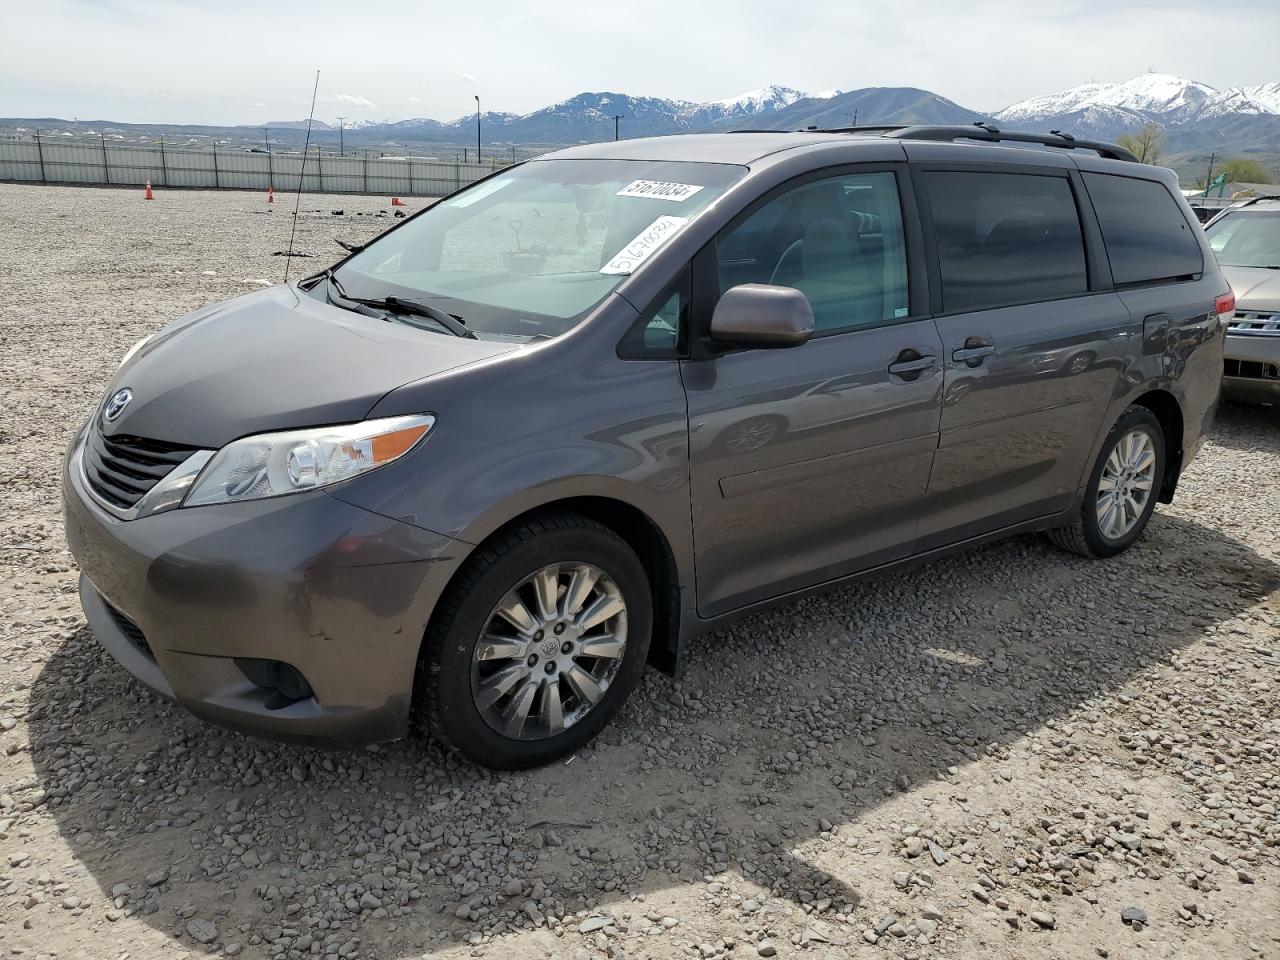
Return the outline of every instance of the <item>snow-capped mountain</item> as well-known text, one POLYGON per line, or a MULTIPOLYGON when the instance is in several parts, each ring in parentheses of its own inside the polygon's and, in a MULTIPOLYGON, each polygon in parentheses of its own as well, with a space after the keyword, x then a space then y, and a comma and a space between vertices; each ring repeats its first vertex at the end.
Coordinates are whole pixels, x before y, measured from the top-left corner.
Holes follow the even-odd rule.
POLYGON ((1164 125, 1173 125, 1239 114, 1267 115, 1280 113, 1280 84, 1218 90, 1207 84, 1166 74, 1150 73, 1119 83, 1086 83, 1059 93, 1020 101, 996 113, 996 120, 1007 123, 1034 124, 1063 121, 1086 125, 1096 132, 1115 127, 1125 129, 1153 120, 1164 125))
POLYGON ((1080 136, 1110 140, 1153 122, 1163 127, 1167 153, 1218 150, 1267 153, 1280 150, 1280 83, 1220 89, 1201 82, 1155 72, 1118 83, 1087 83, 1059 93, 1022 100, 994 114, 997 124, 1031 130, 1063 129, 1080 136))
POLYGON ((694 105, 686 112, 690 121, 708 123, 731 118, 756 116, 782 109, 810 95, 792 88, 776 85, 770 85, 763 88, 746 92, 733 97, 694 105))
MULTIPOLYGON (((488 111, 481 116, 481 137, 486 150, 521 145, 542 148, 613 139, 616 124, 621 138, 742 129, 796 130, 879 124, 967 124, 984 120, 1007 128, 1037 131, 1060 129, 1084 137, 1111 140, 1153 121, 1164 127, 1166 156, 1172 158, 1228 152, 1255 157, 1273 165, 1280 156, 1280 81, 1218 90, 1200 81, 1154 73, 1115 83, 1089 82, 1058 93, 1024 99, 992 115, 969 109, 931 91, 910 87, 867 87, 846 91, 831 89, 811 94, 777 84, 707 102, 638 96, 612 92, 585 92, 526 114, 488 111)), ((475 114, 469 112, 447 122, 427 117, 374 121, 349 119, 343 126, 347 149, 403 149, 418 144, 467 145, 475 143, 475 114)), ((210 136, 256 143, 262 139, 262 124, 222 127, 0 117, 0 124, 41 127, 48 135, 93 129, 115 137, 153 134, 210 136)), ((306 120, 270 122, 272 144, 303 144, 306 120)), ((333 123, 314 121, 311 141, 337 145, 338 135, 333 123)))
POLYGON ((1280 81, 1261 85, 1238 88, 1240 93, 1254 103, 1259 105, 1269 112, 1280 114, 1280 81))

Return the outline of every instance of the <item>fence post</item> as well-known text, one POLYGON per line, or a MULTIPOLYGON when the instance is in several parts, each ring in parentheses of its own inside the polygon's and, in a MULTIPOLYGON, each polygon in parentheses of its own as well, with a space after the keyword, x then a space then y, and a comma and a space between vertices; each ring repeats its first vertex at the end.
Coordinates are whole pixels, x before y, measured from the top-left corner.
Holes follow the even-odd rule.
POLYGON ((105 138, 105 134, 100 134, 103 163, 103 170, 105 183, 109 185, 111 184, 105 138))
POLYGON ((368 187, 368 153, 366 149, 364 153, 362 167, 362 172, 363 192, 367 194, 369 192, 368 187))
POLYGON ((414 169, 411 157, 408 161, 409 173, 409 195, 415 195, 414 176, 414 169))
POLYGON ((324 181, 323 158, 318 146, 317 148, 317 162, 319 182, 319 192, 324 194, 324 181))
POLYGON ((458 162, 455 158, 454 169, 454 193, 461 187, 460 178, 460 167, 458 162))
POLYGON ((218 164, 217 146, 215 142, 213 149, 213 164, 215 176, 215 188, 220 188, 220 178, 218 164))
POLYGON ((162 167, 162 185, 167 187, 167 165, 163 135, 160 138, 160 155, 162 167))
POLYGON ((41 174, 41 178, 42 182, 47 182, 47 179, 43 154, 42 143, 39 129, 37 129, 35 136, 38 152, 39 163, 41 174))
POLYGON ((273 155, 268 143, 267 157, 268 155, 268 183, 269 189, 272 189, 274 176, 273 171, 273 162, 272 157, 273 155))

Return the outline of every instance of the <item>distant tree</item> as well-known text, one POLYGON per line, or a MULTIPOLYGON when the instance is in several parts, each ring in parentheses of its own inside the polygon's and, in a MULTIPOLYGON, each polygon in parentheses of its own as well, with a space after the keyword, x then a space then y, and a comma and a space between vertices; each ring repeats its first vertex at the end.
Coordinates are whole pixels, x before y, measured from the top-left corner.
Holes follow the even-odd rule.
POLYGON ((1227 183, 1237 183, 1241 182, 1266 184, 1275 183, 1275 176, 1267 167, 1255 160, 1244 158, 1232 158, 1226 162, 1227 183))
POLYGON ((1157 163, 1163 151, 1164 143, 1164 137, 1163 130, 1159 124, 1153 122, 1149 122, 1136 132, 1123 134, 1117 137, 1116 143, 1135 155, 1140 162, 1151 164, 1157 163))

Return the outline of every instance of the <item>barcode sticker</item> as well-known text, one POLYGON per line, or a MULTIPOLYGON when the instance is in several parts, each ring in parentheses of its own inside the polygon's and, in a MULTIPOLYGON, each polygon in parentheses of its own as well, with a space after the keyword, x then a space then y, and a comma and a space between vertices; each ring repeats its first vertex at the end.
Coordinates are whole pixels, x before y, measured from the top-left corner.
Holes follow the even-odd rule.
POLYGON ((669 182, 642 180, 635 180, 617 192, 616 196, 660 199, 677 202, 683 202, 701 190, 703 186, 669 182))
POLYGON ((684 225, 690 219, 683 217, 661 216, 656 219, 631 241, 622 248, 609 262, 598 270, 603 274, 630 274, 684 225))

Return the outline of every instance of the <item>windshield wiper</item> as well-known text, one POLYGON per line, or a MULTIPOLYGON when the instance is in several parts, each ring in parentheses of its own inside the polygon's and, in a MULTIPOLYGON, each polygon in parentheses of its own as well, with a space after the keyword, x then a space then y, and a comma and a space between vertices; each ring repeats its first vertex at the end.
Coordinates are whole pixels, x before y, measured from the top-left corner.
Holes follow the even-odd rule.
POLYGON ((479 339, 475 332, 469 329, 459 320, 441 309, 418 300, 393 296, 389 296, 381 300, 363 300, 359 302, 371 307, 384 307, 393 311, 423 317, 431 320, 443 327, 449 332, 458 337, 473 339, 479 339))
MULTIPOLYGON (((458 337, 479 340, 478 336, 459 320, 441 309, 415 299, 392 296, 381 299, 367 299, 353 297, 347 294, 336 276, 334 268, 329 268, 321 274, 328 282, 341 299, 356 305, 356 309, 364 315, 375 316, 385 319, 383 315, 372 311, 378 308, 404 314, 423 317, 432 321, 449 333, 458 337)), ((420 324, 412 324, 421 328, 420 324)))

